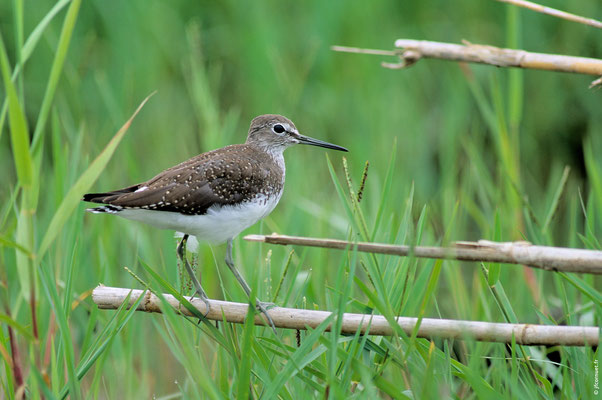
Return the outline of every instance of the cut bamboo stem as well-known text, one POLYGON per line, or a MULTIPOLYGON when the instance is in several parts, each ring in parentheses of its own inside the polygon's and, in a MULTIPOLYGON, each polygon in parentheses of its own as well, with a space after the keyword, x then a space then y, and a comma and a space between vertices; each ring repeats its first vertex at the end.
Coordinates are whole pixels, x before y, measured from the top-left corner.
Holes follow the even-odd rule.
MULTIPOLYGON (((522 324, 495 323, 475 321, 423 318, 416 336, 423 338, 469 339, 490 342, 511 343, 513 336, 517 344, 532 345, 593 346, 598 344, 599 328, 580 326, 557 326, 522 324)), ((93 290, 92 298, 100 309, 118 309, 130 293, 129 307, 144 293, 144 297, 136 311, 161 313, 162 304, 160 299, 149 291, 125 288, 108 287, 100 285, 93 290)), ((276 328, 303 330, 316 327, 332 314, 331 312, 275 307, 268 310, 276 328)), ((383 316, 375 315, 344 313, 341 332, 347 334, 353 334, 359 331, 373 335, 391 336, 395 333, 389 322, 383 316)), ((211 320, 244 323, 248 309, 248 304, 229 302, 209 299, 210 309, 206 317, 211 320)), ((411 335, 418 322, 418 318, 404 317, 397 317, 396 322, 407 335, 411 335)), ((173 295, 163 294, 164 299, 182 315, 193 316, 191 312, 183 307, 173 295)), ((186 297, 197 310, 204 315, 207 311, 205 304, 201 299, 186 297)), ((255 325, 266 325, 260 315, 255 315, 255 325)))
POLYGON ((245 240, 262 242, 281 245, 296 245, 337 249, 352 249, 357 247, 357 251, 402 256, 411 256, 423 258, 448 259, 516 264, 547 270, 579 273, 602 274, 602 251, 531 245, 527 242, 495 242, 483 240, 476 242, 456 242, 454 247, 405 246, 362 242, 355 243, 343 240, 288 236, 286 235, 273 234, 271 235, 249 235, 244 237, 245 240))

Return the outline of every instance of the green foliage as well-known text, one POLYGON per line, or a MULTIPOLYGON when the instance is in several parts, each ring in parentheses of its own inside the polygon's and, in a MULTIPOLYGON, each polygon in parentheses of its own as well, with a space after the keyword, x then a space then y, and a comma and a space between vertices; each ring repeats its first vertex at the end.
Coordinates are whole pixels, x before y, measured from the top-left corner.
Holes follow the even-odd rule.
MULTIPOLYGON (((234 258, 259 298, 284 306, 333 311, 332 316, 317 328, 298 332, 223 323, 183 317, 163 303, 164 314, 144 314, 122 307, 116 311, 98 310, 89 297, 97 283, 172 293, 190 310, 194 309, 176 288, 189 286, 177 269, 174 235, 113 217, 86 215, 79 199, 86 190, 110 190, 144 180, 163 169, 203 151, 243 140, 250 119, 261 113, 281 113, 293 119, 302 133, 348 147, 346 156, 304 146, 287 150, 287 183, 281 203, 269 217, 244 233, 278 233, 402 244, 443 245, 458 240, 528 240, 537 244, 601 249, 602 213, 602 116, 598 92, 586 90, 592 77, 424 60, 404 71, 382 70, 379 57, 330 52, 331 44, 387 48, 399 37, 456 42, 467 41, 551 53, 602 57, 602 45, 590 28, 495 2, 332 2, 174 1, 84 2, 77 0, 0 1, 0 105, 0 165, 4 183, 0 188, 0 398, 15 399, 25 392, 28 398, 377 398, 594 398, 594 348, 536 347, 422 338, 403 332, 394 321, 397 315, 544 324, 599 325, 602 312, 599 277, 529 270, 518 266, 428 260, 319 249, 275 247, 235 240, 234 258), (395 336, 342 335, 337 328, 343 312, 384 315, 395 328, 395 336), (155 89, 157 93, 134 121, 132 112, 155 89), (142 278, 132 278, 123 265, 142 278)), ((223 262, 225 248, 201 245, 196 266, 211 297, 248 301, 223 262)), ((572 2, 568 11, 601 19, 594 2, 572 2)))

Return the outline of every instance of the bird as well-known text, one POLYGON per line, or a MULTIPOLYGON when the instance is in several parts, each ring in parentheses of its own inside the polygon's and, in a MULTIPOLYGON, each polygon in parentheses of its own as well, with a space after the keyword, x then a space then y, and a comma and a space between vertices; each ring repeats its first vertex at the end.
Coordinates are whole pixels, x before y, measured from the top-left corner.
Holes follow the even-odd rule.
MULTIPOLYGON (((148 181, 109 192, 84 194, 82 201, 103 204, 85 211, 97 214, 112 214, 131 220, 142 222, 157 228, 174 230, 183 234, 176 248, 177 257, 182 261, 196 289, 195 295, 204 301, 208 314, 210 306, 207 296, 186 258, 186 242, 190 236, 195 236, 197 240, 215 244, 227 243, 225 262, 250 299, 251 289, 234 264, 232 256, 233 239, 240 233, 271 213, 281 198, 285 182, 285 163, 283 153, 285 149, 296 144, 311 145, 346 152, 346 148, 300 134, 292 121, 282 115, 267 114, 255 117, 251 122, 245 144, 235 144, 200 154, 161 172, 148 181)), ((262 312, 275 332, 275 328, 267 309, 274 305, 254 299, 257 309, 262 312)))

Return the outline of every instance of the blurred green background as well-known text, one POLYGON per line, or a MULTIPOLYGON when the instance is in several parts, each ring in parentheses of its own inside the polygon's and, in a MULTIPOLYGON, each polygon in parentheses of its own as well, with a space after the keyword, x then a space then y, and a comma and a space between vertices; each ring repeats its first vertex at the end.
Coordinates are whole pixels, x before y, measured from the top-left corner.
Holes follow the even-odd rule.
MULTIPOLYGON (((0 272, 3 313, 29 333, 34 327, 31 309, 37 309, 37 340, 17 335, 28 391, 42 390, 43 375, 56 396, 69 378, 61 363, 79 368, 77 362, 113 313, 96 311, 88 292, 100 282, 108 286, 141 287, 122 267, 127 266, 152 283, 139 261, 145 262, 174 285, 179 284, 173 234, 113 217, 85 215, 83 203, 64 221, 44 258, 27 261, 31 274, 20 271, 15 242, 36 253, 54 215, 71 187, 149 92, 158 91, 141 111, 91 191, 106 191, 146 180, 162 170, 199 153, 244 140, 251 118, 263 113, 280 113, 293 120, 301 133, 347 147, 349 174, 356 192, 366 163, 370 163, 361 209, 368 228, 366 235, 348 216, 331 176, 324 150, 301 146, 286 151, 287 177, 283 199, 270 217, 243 233, 277 233, 407 244, 441 245, 458 240, 527 240, 538 244, 600 249, 602 222, 602 92, 588 89, 593 76, 537 71, 510 70, 425 59, 405 70, 382 69, 380 61, 396 62, 394 58, 332 52, 330 45, 391 49, 396 38, 475 43, 550 53, 602 58, 602 38, 596 29, 490 1, 381 1, 306 1, 135 1, 110 1, 82 2, 47 120, 42 128, 38 183, 39 201, 33 214, 28 244, 20 240, 19 214, 23 211, 7 118, 0 132, 0 166, 5 184, 0 186, 0 272), (72 342, 60 341, 46 282, 55 282, 65 306, 72 342), (62 359, 61 349, 71 342, 76 360, 62 359), (30 283, 37 298, 31 306, 30 283), (46 281, 36 270, 50 271, 46 281)), ((379 385, 375 370, 407 395, 472 397, 489 393, 483 385, 507 397, 589 395, 592 370, 581 371, 576 364, 592 362, 592 349, 554 349, 557 364, 516 364, 520 385, 514 385, 510 352, 501 345, 437 341, 438 363, 431 371, 420 345, 378 339, 373 343, 400 357, 402 368, 365 350, 350 368, 332 346, 322 360, 325 377, 306 371, 288 381, 287 389, 272 389, 280 396, 324 396, 324 386, 341 396, 395 395, 379 385), (446 355, 472 370, 482 381, 458 377, 446 355), (535 370, 548 385, 536 381, 535 370)), ((541 323, 599 324, 598 280, 586 276, 576 279, 514 266, 482 265, 447 261, 443 263, 359 255, 355 275, 368 285, 367 271, 381 271, 385 286, 369 288, 401 315, 541 323)), ((259 398, 274 384, 287 358, 246 376, 215 341, 191 324, 152 315, 134 315, 112 340, 81 384, 69 387, 91 397, 214 396, 234 397, 246 385, 259 398), (188 352, 200 355, 213 383, 198 383, 188 352), (179 334, 190 342, 169 341, 179 334)), ((271 299, 286 269, 278 305, 333 310, 384 313, 349 277, 353 254, 315 249, 271 247, 237 239, 234 257, 263 300, 271 299), (339 304, 339 295, 352 283, 352 296, 339 304)), ((69 0, 49 23, 14 85, 31 134, 39 119, 69 0)), ((12 69, 22 57, 24 40, 49 12, 54 1, 1 1, 0 30, 12 69)), ((203 284, 211 297, 246 301, 223 262, 224 247, 201 246, 199 261, 203 284)), ((546 5, 602 20, 600 2, 550 0, 546 5)), ((329 152, 329 159, 342 186, 347 187, 340 153, 329 152)), ((2 379, 7 399, 16 386, 7 356, 2 379)), ((547 349, 523 350, 520 356, 546 358, 547 349)), ((7 326, 2 328, 3 357, 11 349, 7 326)), ((235 326, 232 343, 248 338, 235 326)), ((294 333, 284 333, 282 340, 294 347, 294 333)))

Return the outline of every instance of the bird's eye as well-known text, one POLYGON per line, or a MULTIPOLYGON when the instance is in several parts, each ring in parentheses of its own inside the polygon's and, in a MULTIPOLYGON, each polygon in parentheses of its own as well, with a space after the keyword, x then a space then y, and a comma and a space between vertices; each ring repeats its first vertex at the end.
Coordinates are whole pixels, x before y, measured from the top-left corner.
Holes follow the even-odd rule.
POLYGON ((282 124, 277 124, 273 126, 273 131, 276 133, 282 133, 286 130, 285 129, 282 124))

